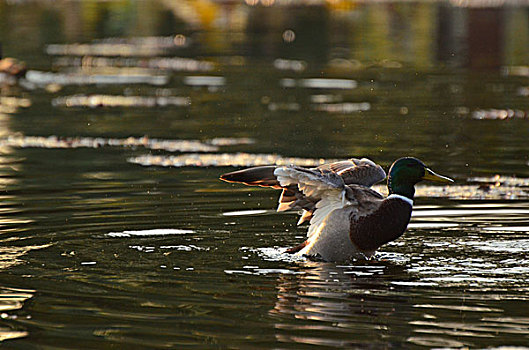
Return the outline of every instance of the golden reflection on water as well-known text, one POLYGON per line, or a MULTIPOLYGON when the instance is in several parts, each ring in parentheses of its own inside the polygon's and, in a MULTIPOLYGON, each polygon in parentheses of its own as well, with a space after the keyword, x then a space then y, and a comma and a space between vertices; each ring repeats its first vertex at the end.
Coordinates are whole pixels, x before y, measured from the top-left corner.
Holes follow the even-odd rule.
POLYGON ((380 332, 386 332, 393 327, 387 320, 400 314, 404 316, 407 312, 398 305, 404 306, 400 297, 392 297, 385 287, 385 281, 381 277, 389 267, 393 273, 399 274, 404 272, 400 266, 387 266, 378 263, 365 265, 360 264, 353 266, 338 266, 334 264, 305 261, 299 263, 295 274, 279 275, 277 282, 277 298, 274 308, 268 312, 276 320, 277 340, 281 342, 340 347, 359 346, 377 343, 380 339, 380 332), (306 321, 302 323, 287 321, 291 318, 306 321), (331 337, 325 336, 329 332, 335 335, 331 337))
POLYGON ((30 107, 32 103, 29 98, 24 98, 8 96, 0 96, 0 117, 7 117, 7 115, 14 114, 18 112, 22 108, 26 108, 30 107))
MULTIPOLYGON (((4 287, 0 287, 0 319, 10 319, 15 320, 19 317, 11 312, 19 310, 23 307, 25 301, 33 297, 35 290, 27 290, 4 287)), ((27 336, 29 333, 24 330, 16 329, 0 326, 0 342, 11 339, 19 338, 27 336)), ((28 316, 24 318, 30 317, 28 316)))
POLYGON ((26 337, 29 333, 26 331, 16 331, 8 329, 9 328, 0 327, 0 341, 4 341, 6 340, 19 338, 26 337))
POLYGON ((142 137, 114 138, 92 137, 66 137, 50 136, 46 137, 42 136, 26 136, 18 134, 10 134, 9 136, 0 138, 0 147, 37 148, 57 148, 61 149, 68 148, 97 148, 106 146, 109 147, 144 147, 148 149, 185 152, 195 152, 200 151, 205 152, 218 150, 217 146, 207 144, 197 140, 169 140, 150 138, 146 135, 142 137))
POLYGON ((151 96, 131 96, 109 95, 78 95, 58 97, 52 100, 52 104, 58 107, 76 108, 83 107, 95 108, 96 107, 141 107, 145 108, 162 107, 182 107, 189 106, 191 101, 188 97, 176 96, 163 96, 159 97, 151 96))
POLYGON ((17 265, 24 263, 24 256, 31 251, 43 249, 50 247, 53 244, 44 244, 42 245, 34 245, 15 247, 17 246, 4 246, 0 247, 0 270, 5 270, 17 265))
MULTIPOLYGON (((323 262, 300 261, 292 273, 280 274, 277 280, 277 299, 269 314, 275 320, 276 339, 281 342, 343 347, 372 345, 386 342, 381 333, 395 334, 405 324, 409 325, 409 335, 404 334, 407 343, 430 347, 452 347, 473 346, 475 339, 493 338, 499 334, 529 334, 529 323, 526 317, 500 317, 506 311, 495 303, 487 303, 486 300, 496 300, 493 295, 483 295, 483 299, 473 297, 460 304, 451 303, 452 292, 444 287, 459 283, 470 285, 476 282, 485 284, 496 283, 493 278, 483 278, 478 276, 499 273, 496 265, 472 263, 474 267, 457 267, 457 261, 443 265, 427 273, 435 275, 452 266, 462 275, 452 281, 450 276, 441 276, 437 279, 422 277, 417 280, 418 269, 410 269, 394 260, 375 262, 358 262, 349 266, 339 266, 323 262), (464 272, 471 272, 465 278, 464 272), (414 301, 411 305, 406 299, 414 301)), ((508 279, 498 278, 498 283, 509 283, 508 279)))

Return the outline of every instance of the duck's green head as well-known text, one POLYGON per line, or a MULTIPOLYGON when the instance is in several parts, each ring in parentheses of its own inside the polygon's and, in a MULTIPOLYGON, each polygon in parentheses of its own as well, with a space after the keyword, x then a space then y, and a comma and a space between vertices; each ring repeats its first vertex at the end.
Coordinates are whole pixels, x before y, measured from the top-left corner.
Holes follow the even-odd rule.
POLYGON ((448 183, 455 182, 451 179, 437 174, 428 168, 423 162, 416 158, 410 157, 404 157, 406 158, 401 158, 395 161, 390 168, 388 178, 388 189, 390 194, 397 194, 402 195, 413 200, 415 190, 414 189, 415 184, 423 180, 427 180, 444 183, 448 183))

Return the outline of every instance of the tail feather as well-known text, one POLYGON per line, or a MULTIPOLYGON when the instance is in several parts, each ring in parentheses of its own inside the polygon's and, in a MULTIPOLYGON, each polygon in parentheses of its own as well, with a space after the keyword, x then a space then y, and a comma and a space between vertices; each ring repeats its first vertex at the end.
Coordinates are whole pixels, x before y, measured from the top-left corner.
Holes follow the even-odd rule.
POLYGON ((221 175, 220 179, 227 182, 231 182, 242 183, 248 185, 258 186, 265 187, 270 187, 278 189, 282 188, 274 174, 275 166, 259 166, 228 173, 221 175))

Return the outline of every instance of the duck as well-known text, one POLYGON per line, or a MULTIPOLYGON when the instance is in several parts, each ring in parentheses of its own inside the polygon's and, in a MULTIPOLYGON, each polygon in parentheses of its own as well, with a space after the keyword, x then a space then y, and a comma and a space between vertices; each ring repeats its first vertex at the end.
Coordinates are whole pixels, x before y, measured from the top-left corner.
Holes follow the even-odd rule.
POLYGON ((355 259, 371 259, 380 247, 401 237, 406 230, 410 220, 414 201, 415 185, 424 180, 447 184, 455 182, 451 178, 437 174, 416 157, 402 157, 393 162, 389 169, 387 177, 383 168, 368 158, 356 158, 324 164, 313 168, 308 168, 291 165, 285 166, 259 166, 222 174, 219 179, 227 182, 278 189, 282 190, 277 211, 302 210, 298 225, 309 222, 306 240, 297 246, 286 249, 285 253, 306 256, 330 262, 343 262, 355 259), (385 197, 370 187, 386 179, 388 195, 385 197))

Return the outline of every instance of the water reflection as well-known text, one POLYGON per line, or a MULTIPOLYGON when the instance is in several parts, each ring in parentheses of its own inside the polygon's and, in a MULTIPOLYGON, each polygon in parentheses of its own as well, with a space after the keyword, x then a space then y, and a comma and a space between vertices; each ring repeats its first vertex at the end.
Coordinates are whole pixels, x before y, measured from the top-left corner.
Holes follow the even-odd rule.
POLYGON ((141 237, 145 237, 163 235, 161 236, 170 235, 175 235, 173 234, 180 235, 189 234, 195 232, 192 230, 176 229, 150 229, 148 230, 140 230, 138 231, 128 230, 121 232, 111 232, 107 234, 110 237, 118 238, 141 237))
POLYGON ((70 85, 112 85, 135 84, 149 84, 157 86, 164 85, 168 83, 170 77, 159 75, 144 74, 123 70, 122 74, 77 74, 73 73, 69 74, 46 72, 31 70, 26 73, 25 80, 29 83, 25 86, 31 89, 35 87, 45 87, 53 84, 57 84, 61 86, 70 85))
MULTIPOLYGON (((20 317, 15 312, 22 309, 25 301, 33 297, 35 290, 27 290, 4 287, 0 287, 0 342, 11 339, 21 338, 27 336, 28 332, 20 327, 14 327, 6 325, 5 320, 16 320, 20 317)), ((32 317, 28 315, 19 318, 29 319, 32 317)))
POLYGON ((46 54, 56 56, 123 56, 127 57, 132 56, 149 56, 168 55, 179 49, 189 45, 189 40, 180 34, 175 36, 165 37, 116 38, 107 38, 99 40, 95 40, 90 44, 78 44, 68 45, 54 44, 46 46, 46 54))
POLYGON ((181 167, 194 166, 204 167, 215 166, 221 167, 234 166, 249 166, 268 165, 272 164, 281 165, 296 164, 302 166, 314 166, 326 163, 327 161, 323 159, 297 158, 295 157, 283 157, 279 155, 267 154, 258 154, 238 153, 234 154, 222 153, 208 154, 189 153, 178 156, 143 155, 127 160, 132 163, 147 166, 181 167))
POLYGON ((27 98, 12 97, 4 96, 0 96, 0 117, 4 115, 17 113, 21 108, 27 108, 31 106, 31 100, 27 98))
MULTIPOLYGON (((13 246, 4 246, 0 247, 0 270, 6 270, 17 265, 22 264, 26 261, 22 258, 30 252, 35 250, 39 250, 47 248, 51 246, 51 244, 44 244, 42 245, 24 245, 19 247, 13 246)), ((3 240, 3 242, 8 244, 12 244, 12 240, 3 240)), ((21 224, 19 223, 13 223, 16 224, 21 224)))
POLYGON ((190 97, 172 96, 148 97, 144 96, 125 96, 103 95, 75 95, 73 96, 67 96, 56 98, 51 102, 53 106, 73 108, 86 107, 94 108, 99 107, 141 107, 145 108, 162 107, 180 107, 189 106, 191 103, 190 97))
MULTIPOLYGON (((481 8, 461 6, 461 2, 426 4, 420 3, 411 7, 406 3, 370 5, 362 2, 348 6, 334 6, 335 2, 317 2, 310 6, 297 6, 287 1, 272 2, 272 6, 250 6, 246 3, 218 4, 210 1, 201 5, 188 1, 177 2, 158 1, 150 6, 140 3, 120 7, 105 3, 89 6, 76 4, 33 8, 34 16, 47 21, 50 32, 60 32, 59 37, 70 41, 82 41, 86 34, 101 37, 88 44, 53 44, 47 46, 47 53, 53 55, 102 56, 153 56, 174 53, 196 45, 196 40, 185 33, 191 30, 204 29, 205 41, 210 48, 229 52, 243 40, 250 56, 273 56, 286 58, 302 57, 311 62, 324 62, 329 58, 352 58, 348 55, 354 48, 355 58, 362 61, 404 58, 417 66, 427 66, 435 60, 479 69, 488 68, 498 69, 502 66, 522 62, 524 54, 518 48, 528 47, 528 35, 517 35, 527 32, 527 16, 513 8, 495 7, 481 8), (116 37, 125 33, 126 27, 135 25, 141 29, 142 33, 168 33, 172 35, 146 36, 135 38, 116 37), (237 36, 228 37, 216 35, 218 31, 241 33, 237 36), (434 45, 428 45, 418 33, 434 38, 434 45), (142 13, 141 19, 130 15, 136 12, 142 13), (369 33, 359 30, 366 26, 372 29, 369 33), (402 40, 394 41, 393 36, 397 33, 402 40), (53 22, 47 19, 53 13, 53 22), (216 27, 217 32, 208 30, 216 27)), ((13 6, 7 2, 2 21, 15 29, 13 19, 27 10, 29 5, 13 6)), ((31 45, 39 36, 37 23, 25 26, 32 40, 21 45, 31 45)), ((298 72, 303 65, 296 64, 292 66, 298 72)), ((58 39, 51 34, 46 43, 58 39)), ((15 47, 13 41, 7 41, 8 48, 15 47)))
POLYGON ((298 87, 318 89, 353 89, 357 87, 357 83, 355 80, 341 79, 324 79, 314 78, 304 79, 297 81, 293 79, 285 78, 280 80, 280 84, 282 87, 289 88, 298 87))
POLYGON ((188 72, 205 72, 213 70, 215 66, 213 62, 182 57, 171 57, 139 58, 110 58, 84 55, 83 57, 59 57, 53 60, 53 66, 62 68, 75 67, 81 68, 85 71, 97 68, 129 68, 159 70, 181 71, 188 72))
MULTIPOLYGON (((66 137, 48 136, 50 137, 34 136, 11 135, 7 137, 0 139, 0 147, 42 148, 57 148, 61 149, 68 148, 97 148, 106 146, 115 147, 143 147, 155 150, 164 150, 172 152, 195 152, 200 151, 205 152, 218 150, 217 146, 211 145, 195 140, 163 140, 151 138, 145 136, 138 138, 132 136, 124 139, 109 138, 77 137, 66 137)), ((236 140, 231 141, 236 142, 236 140)))
MULTIPOLYGON (((406 347, 412 344, 429 347, 453 347, 472 346, 486 338, 492 338, 499 334, 527 334, 529 330, 526 317, 521 315, 509 320, 499 321, 506 310, 502 308, 500 300, 506 297, 504 290, 508 285, 517 289, 523 294, 510 293, 510 297, 525 300, 524 291, 528 285, 524 279, 528 271, 527 260, 520 254, 525 248, 518 250, 512 249, 513 241, 503 243, 510 246, 506 251, 517 254, 517 258, 503 261, 479 258, 479 253, 465 253, 464 249, 470 243, 480 249, 493 246, 497 253, 503 244, 496 241, 474 241, 470 238, 463 238, 451 245, 443 245, 432 237, 423 237, 425 247, 419 260, 413 256, 396 258, 390 254, 378 255, 378 261, 366 262, 359 261, 349 266, 337 266, 332 264, 306 261, 298 262, 291 273, 279 273, 277 284, 277 300, 274 307, 269 313, 276 323, 277 338, 280 342, 338 347, 349 346, 383 346, 396 345, 406 347), (477 293, 463 301, 454 286, 464 286, 471 289, 485 288, 484 294, 477 293), (435 253, 441 245, 445 251, 437 258, 435 253), (455 250, 453 257, 446 257, 447 249, 455 250), (461 302, 456 304, 450 301, 455 298, 461 302), (399 334, 399 338, 392 338, 394 334, 399 334)), ((411 243, 416 232, 412 229, 405 243, 411 243)))
POLYGON ((529 117, 529 111, 507 109, 507 110, 490 109, 492 110, 477 110, 472 113, 472 118, 480 120, 486 119, 493 120, 502 120, 515 118, 519 118, 521 119, 529 117))
POLYGON ((384 334, 392 333, 394 325, 389 319, 400 319, 403 324, 410 319, 411 309, 406 301, 406 297, 393 293, 387 284, 386 275, 398 276, 405 273, 403 266, 380 263, 372 263, 368 265, 337 266, 332 264, 309 262, 305 262, 295 275, 283 275, 279 277, 277 287, 277 300, 270 314, 276 321, 277 338, 279 342, 308 344, 337 347, 387 346, 392 341, 384 340, 384 334))

